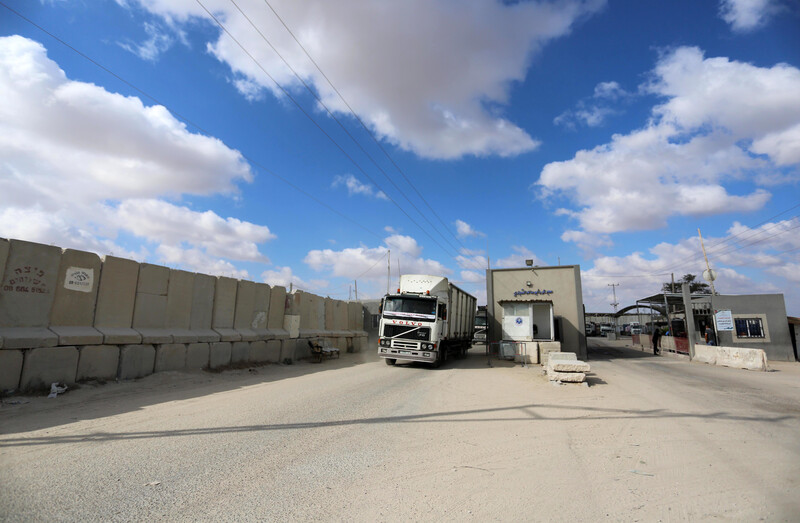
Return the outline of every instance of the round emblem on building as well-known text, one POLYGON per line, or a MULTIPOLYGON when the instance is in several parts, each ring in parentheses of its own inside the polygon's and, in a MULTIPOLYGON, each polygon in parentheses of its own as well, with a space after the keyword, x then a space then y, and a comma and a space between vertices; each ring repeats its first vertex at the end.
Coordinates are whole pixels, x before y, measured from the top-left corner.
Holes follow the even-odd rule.
POLYGON ((522 325, 523 321, 522 317, 517 317, 515 321, 516 324, 518 325, 522 325))

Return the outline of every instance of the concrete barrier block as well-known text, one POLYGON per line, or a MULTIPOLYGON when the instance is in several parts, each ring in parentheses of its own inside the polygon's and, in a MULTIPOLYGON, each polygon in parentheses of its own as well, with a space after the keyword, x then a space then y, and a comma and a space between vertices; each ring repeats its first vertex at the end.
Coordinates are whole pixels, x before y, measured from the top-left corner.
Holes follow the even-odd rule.
POLYGON ((166 326, 167 296, 162 296, 143 293, 137 293, 132 324, 133 329, 147 328, 164 329, 166 326))
POLYGON ((186 369, 187 351, 187 346, 184 344, 169 343, 165 344, 156 345, 155 350, 154 372, 182 370, 186 369))
POLYGON ((168 291, 168 285, 170 273, 170 269, 166 267, 145 263, 141 263, 139 271, 139 275, 137 287, 137 293, 142 293, 166 296, 168 291))
POLYGON ((209 367, 213 369, 226 366, 230 364, 231 360, 232 346, 231 342, 216 342, 210 344, 209 367))
POLYGON ((186 355, 186 369, 201 369, 209 367, 210 355, 210 348, 209 343, 202 343, 199 342, 187 344, 186 355))
POLYGON ((281 286, 275 286, 271 288, 269 303, 269 308, 267 316, 267 329, 274 332, 283 330, 283 320, 286 308, 286 289, 281 286))
MULTIPOLYGON (((135 261, 109 256, 105 256, 102 264, 94 322, 94 326, 102 332, 104 327, 123 328, 131 329, 139 270, 139 264, 135 261)), ((106 343, 113 343, 107 339, 106 343)))
POLYGON ((693 361, 714 365, 717 359, 717 346, 712 346, 702 345, 698 343, 695 346, 695 356, 693 361))
MULTIPOLYGON (((98 254, 70 249, 65 249, 62 253, 55 287, 54 300, 50 315, 50 326, 90 327, 94 322, 94 317, 101 270, 101 260, 98 254)), ((59 341, 63 345, 72 344, 59 341)), ((85 342, 75 342, 81 345, 85 342)))
POLYGON ((115 344, 119 345, 128 344, 137 344, 141 343, 142 338, 141 334, 131 328, 113 327, 95 327, 103 336, 103 342, 106 344, 115 344))
POLYGON ((192 302, 195 276, 193 273, 174 269, 170 270, 167 294, 166 328, 173 330, 178 330, 185 331, 190 329, 191 321, 192 302))
MULTIPOLYGON (((200 341, 200 333, 186 329, 169 329, 168 327, 167 332, 171 335, 173 343, 194 343, 200 341)), ((217 338, 215 332, 215 339, 206 341, 218 341, 218 336, 217 338)))
POLYGON ((201 274, 195 274, 192 295, 192 303, 190 319, 190 330, 196 331, 203 330, 210 330, 212 326, 214 298, 216 279, 212 276, 201 274))
POLYGON ((257 363, 263 363, 267 362, 274 363, 281 361, 281 340, 270 340, 268 341, 256 341, 251 344, 250 355, 250 361, 257 363))
POLYGON ((559 361, 577 361, 577 354, 570 352, 553 352, 549 354, 549 360, 552 361, 558 360, 559 361))
POLYGON ((25 351, 22 371, 20 379, 20 390, 36 390, 49 389, 52 382, 60 382, 68 384, 75 384, 78 364, 78 352, 76 347, 35 348, 25 351))
POLYGON ((539 364, 539 347, 538 342, 525 342, 523 347, 519 347, 520 354, 515 354, 514 361, 518 363, 533 364, 539 364), (525 354, 522 354, 523 350, 525 354))
POLYGON ((10 241, 4 238, 0 238, 0 279, 4 278, 6 263, 8 258, 8 254, 10 249, 10 241))
MULTIPOLYGON (((17 390, 19 387, 23 363, 23 352, 20 350, 0 350, 0 391, 17 390)), ((0 242, 0 247, 3 245, 0 242)))
POLYGON ((173 343, 174 340, 170 330, 166 329, 159 329, 137 328, 136 330, 141 336, 141 343, 146 344, 162 344, 173 343))
POLYGON ((717 347, 716 365, 751 370, 766 371, 768 367, 766 354, 764 350, 751 348, 729 347, 717 347))
POLYGON ((136 345, 123 345, 120 349, 120 353, 119 366, 117 376, 121 379, 132 379, 144 377, 153 373, 155 364, 155 348, 151 345, 138 344, 136 345))
POLYGON ((50 325, 50 330, 58 336, 58 345, 98 345, 103 343, 104 335, 94 328, 89 326, 54 326, 50 325))
POLYGON ((237 342, 233 342, 231 349, 231 364, 242 363, 250 361, 250 342, 244 341, 237 342))
POLYGON ((254 341, 259 339, 259 335, 253 328, 253 319, 255 306, 256 292, 256 284, 250 281, 240 280, 237 287, 234 321, 233 327, 240 335, 241 341, 254 341))
POLYGON ((58 343, 58 337, 55 333, 44 327, 0 327, 0 336, 3 340, 3 349, 16 349, 46 347, 55 347, 58 343))
POLYGON ((219 337, 219 341, 228 342, 241 341, 242 337, 240 333, 234 329, 230 328, 213 328, 214 332, 216 332, 219 337))
POLYGON ((283 329, 286 331, 289 338, 298 338, 300 333, 300 316, 296 315, 285 315, 284 318, 283 329))
POLYGON ((255 294, 252 319, 251 320, 250 328, 257 332, 261 338, 269 335, 268 328, 268 319, 269 305, 271 293, 271 287, 264 283, 255 283, 255 294))
POLYGON ((232 329, 234 319, 236 303, 236 295, 238 284, 236 279, 221 276, 216 278, 212 323, 211 327, 216 330, 219 328, 226 329, 232 329))
POLYGON ((4 274, 0 283, 0 327, 28 328, 47 327, 54 298, 61 255, 61 248, 20 240, 10 240, 4 274))
POLYGON ((109 380, 116 378, 119 365, 119 347, 115 345, 91 345, 78 347, 79 354, 78 365, 76 380, 100 379, 109 380))

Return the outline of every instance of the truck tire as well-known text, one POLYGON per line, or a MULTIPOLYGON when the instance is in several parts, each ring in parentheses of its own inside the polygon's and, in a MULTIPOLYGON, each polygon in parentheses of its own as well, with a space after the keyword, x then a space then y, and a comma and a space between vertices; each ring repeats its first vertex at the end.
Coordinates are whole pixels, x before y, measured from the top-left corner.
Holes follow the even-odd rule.
POLYGON ((386 358, 384 358, 385 363, 390 366, 394 366, 396 362, 396 359, 386 358))

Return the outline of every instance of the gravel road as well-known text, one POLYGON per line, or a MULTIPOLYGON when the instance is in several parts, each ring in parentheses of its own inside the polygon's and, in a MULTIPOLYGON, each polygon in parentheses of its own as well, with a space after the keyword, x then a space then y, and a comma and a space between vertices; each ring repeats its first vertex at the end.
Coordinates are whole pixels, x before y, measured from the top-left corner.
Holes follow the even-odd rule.
POLYGON ((761 373, 696 364, 626 348, 625 343, 591 339, 591 386, 552 386, 537 367, 526 368, 498 360, 488 366, 481 347, 437 370, 415 365, 386 366, 373 354, 343 354, 340 360, 259 367, 215 373, 163 373, 133 382, 86 385, 51 400, 43 397, 6 397, 0 410, 0 520, 7 521, 249 521, 410 521, 565 521, 569 520, 650 521, 743 520, 796 521, 800 519, 800 363, 772 364, 773 372, 761 373))

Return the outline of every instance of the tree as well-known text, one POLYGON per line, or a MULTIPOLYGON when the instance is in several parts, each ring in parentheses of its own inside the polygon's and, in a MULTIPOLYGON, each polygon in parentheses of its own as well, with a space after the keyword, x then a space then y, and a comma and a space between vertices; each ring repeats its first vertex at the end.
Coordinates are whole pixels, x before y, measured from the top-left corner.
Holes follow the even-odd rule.
MULTIPOLYGON (((689 283, 690 292, 693 294, 711 294, 711 290, 709 284, 700 281, 696 281, 697 276, 693 274, 685 274, 681 279, 675 281, 675 292, 677 293, 681 292, 681 284, 685 283, 689 283)), ((672 292, 672 286, 671 282, 663 283, 662 292, 672 292)))

